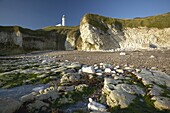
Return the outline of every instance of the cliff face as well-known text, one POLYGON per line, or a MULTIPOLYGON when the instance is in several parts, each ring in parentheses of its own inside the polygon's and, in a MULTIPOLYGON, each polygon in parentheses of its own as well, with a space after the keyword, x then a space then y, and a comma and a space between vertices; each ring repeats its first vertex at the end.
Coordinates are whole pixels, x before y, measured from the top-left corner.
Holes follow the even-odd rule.
POLYGON ((60 28, 55 27, 51 28, 50 27, 40 30, 35 30, 26 29, 16 26, 6 27, 0 26, 0 55, 7 55, 14 54, 25 53, 37 50, 72 50, 76 48, 75 43, 77 39, 76 40, 76 35, 78 38, 79 34, 77 34, 77 32, 79 33, 79 30, 77 26, 76 29, 72 29, 75 27, 67 28, 66 27, 60 28), (71 40, 75 38, 74 42, 71 40))
POLYGON ((158 16, 154 17, 150 17, 143 19, 125 20, 108 18, 97 15, 88 14, 83 17, 80 26, 80 30, 82 41, 82 50, 107 50, 111 49, 132 50, 140 49, 161 48, 170 48, 170 23, 169 21, 167 22, 166 19, 170 19, 170 13, 163 15, 163 17, 158 16), (165 21, 168 23, 163 23, 165 21), (160 20, 163 19, 164 17, 164 20, 160 20), (163 22, 158 22, 161 21, 163 22))
POLYGON ((70 27, 57 27, 53 26, 44 28, 39 30, 33 30, 22 28, 17 26, 7 27, 0 26, 0 55, 7 55, 11 54, 24 53, 36 50, 113 50, 135 50, 139 49, 162 48, 170 48, 170 13, 150 17, 130 19, 120 19, 110 18, 92 14, 88 14, 83 17, 80 23, 80 26, 70 27))

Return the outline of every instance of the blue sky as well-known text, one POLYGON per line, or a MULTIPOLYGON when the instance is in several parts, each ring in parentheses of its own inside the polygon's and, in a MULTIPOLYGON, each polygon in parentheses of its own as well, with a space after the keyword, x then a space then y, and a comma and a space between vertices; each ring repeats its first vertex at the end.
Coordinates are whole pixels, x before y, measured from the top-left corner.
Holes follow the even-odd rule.
POLYGON ((74 26, 79 25, 81 19, 84 14, 91 13, 97 14, 110 17, 117 18, 126 18, 143 17, 160 14, 170 12, 170 0, 0 0, 0 25, 6 26, 10 26, 17 25, 27 28, 34 29, 39 29, 43 27, 49 26, 53 26, 59 23, 61 23, 61 18, 63 14, 66 15, 66 24, 69 26, 74 26))

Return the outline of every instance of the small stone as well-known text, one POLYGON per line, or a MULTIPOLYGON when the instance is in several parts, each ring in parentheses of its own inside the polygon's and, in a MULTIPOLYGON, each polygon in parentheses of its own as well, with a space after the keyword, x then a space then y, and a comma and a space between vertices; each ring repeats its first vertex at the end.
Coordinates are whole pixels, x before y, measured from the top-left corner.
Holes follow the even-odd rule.
POLYGON ((125 54, 127 53, 123 52, 118 53, 122 56, 123 55, 127 55, 125 54))
POLYGON ((142 71, 139 69, 135 69, 136 72, 139 73, 142 71))
POLYGON ((151 55, 150 58, 155 58, 155 56, 151 55))
POLYGON ((111 73, 116 74, 116 71, 112 70, 114 71, 111 71, 111 73))
POLYGON ((123 69, 127 70, 131 70, 131 67, 126 67, 123 69))
POLYGON ((102 76, 102 73, 98 73, 100 72, 96 73, 96 75, 101 76, 102 76))
POLYGON ((90 66, 88 67, 82 67, 82 72, 87 73, 94 74, 95 72, 94 68, 92 67, 94 66, 90 66))
POLYGON ((100 69, 96 70, 96 73, 100 73, 104 72, 100 69))
POLYGON ((50 79, 57 80, 57 77, 55 76, 50 76, 50 79))
POLYGON ((111 73, 113 71, 109 68, 105 68, 104 72, 107 73, 111 73))
POLYGON ((107 111, 106 106, 103 105, 92 100, 92 98, 89 98, 89 100, 88 109, 94 111, 104 112, 107 111))
POLYGON ((152 70, 156 70, 158 68, 156 67, 151 67, 152 70))
POLYGON ((116 69, 116 72, 121 73, 121 74, 125 72, 124 71, 123 69, 116 69))
POLYGON ((44 60, 43 59, 42 64, 48 64, 48 60, 44 60))
POLYGON ((74 86, 59 86, 58 89, 58 91, 63 91, 67 92, 68 91, 73 91, 74 90, 74 86))
POLYGON ((90 74, 88 75, 89 79, 92 79, 93 77, 94 76, 90 74))

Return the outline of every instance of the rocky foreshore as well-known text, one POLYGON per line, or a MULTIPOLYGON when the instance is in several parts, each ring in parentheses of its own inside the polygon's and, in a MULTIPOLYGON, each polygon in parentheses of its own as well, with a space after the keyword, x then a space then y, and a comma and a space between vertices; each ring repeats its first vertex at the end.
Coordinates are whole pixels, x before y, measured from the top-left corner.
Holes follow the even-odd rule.
POLYGON ((98 63, 91 65, 84 64, 67 60, 63 61, 58 60, 57 57, 53 56, 43 55, 39 56, 33 55, 35 56, 25 56, 9 58, 4 58, 0 60, 0 113, 58 113, 62 112, 67 113, 71 113, 75 112, 84 113, 92 112, 93 113, 100 112, 104 113, 111 112, 117 113, 124 112, 126 113, 149 112, 159 113, 170 112, 170 76, 165 73, 153 68, 152 69, 142 68, 136 68, 132 65, 127 64, 122 66, 106 63, 98 63))

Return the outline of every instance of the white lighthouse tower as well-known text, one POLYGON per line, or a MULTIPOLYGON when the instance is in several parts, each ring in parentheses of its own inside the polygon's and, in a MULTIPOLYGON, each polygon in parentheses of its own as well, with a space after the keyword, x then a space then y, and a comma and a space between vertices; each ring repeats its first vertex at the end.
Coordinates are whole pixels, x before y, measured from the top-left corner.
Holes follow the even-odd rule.
POLYGON ((65 26, 65 15, 63 15, 62 18, 62 26, 65 26))

